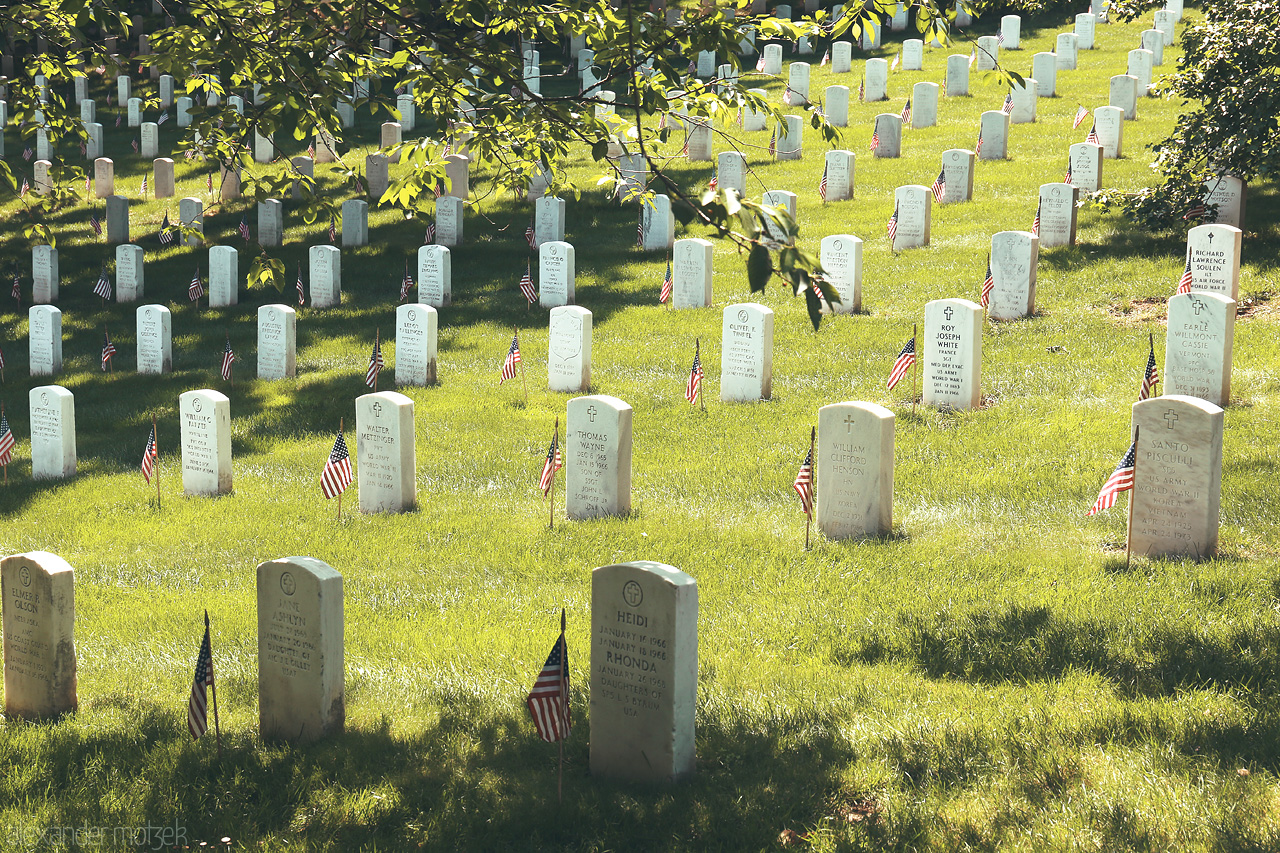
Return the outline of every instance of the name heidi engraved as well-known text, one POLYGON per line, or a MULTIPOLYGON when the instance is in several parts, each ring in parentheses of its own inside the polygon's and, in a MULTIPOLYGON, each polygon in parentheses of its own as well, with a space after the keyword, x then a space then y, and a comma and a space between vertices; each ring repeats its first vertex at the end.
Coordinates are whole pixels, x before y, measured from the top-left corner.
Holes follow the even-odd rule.
MULTIPOLYGON (((657 711, 668 683, 664 673, 660 668, 667 662, 666 639, 618 626, 600 625, 595 642, 604 652, 605 662, 593 687, 600 697, 621 704, 624 716, 636 716, 640 710, 657 711)), ((649 622, 645 615, 618 610, 616 623, 647 629, 649 622)))

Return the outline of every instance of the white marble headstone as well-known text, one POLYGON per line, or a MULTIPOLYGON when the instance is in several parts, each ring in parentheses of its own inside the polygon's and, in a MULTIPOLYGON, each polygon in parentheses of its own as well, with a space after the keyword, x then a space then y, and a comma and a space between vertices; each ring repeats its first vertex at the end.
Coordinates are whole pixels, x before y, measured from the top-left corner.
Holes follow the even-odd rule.
POLYGON ((238 288, 239 284, 238 265, 238 250, 230 246, 212 246, 209 251, 209 307, 226 307, 238 304, 238 288))
POLYGON ((1071 167, 1071 185, 1087 192, 1097 191, 1102 188, 1103 147, 1092 143, 1085 142, 1072 144, 1069 149, 1069 159, 1071 167))
POLYGON ((5 717, 9 720, 40 720, 51 719, 78 710, 77 659, 74 635, 75 608, 74 571, 62 558, 48 552, 38 551, 8 556, 0 560, 0 583, 2 599, 5 717))
POLYGON ((926 81, 921 81, 914 84, 912 92, 911 128, 918 129, 937 125, 939 87, 937 83, 926 81))
POLYGON ((876 158, 896 158, 901 156, 902 126, 901 114, 895 113, 883 113, 876 116, 873 131, 878 140, 878 144, 873 153, 876 158))
POLYGON ((557 306, 550 311, 548 342, 548 386, 550 390, 560 392, 584 393, 589 390, 591 382, 592 315, 590 311, 578 306, 557 306))
POLYGON ((965 149, 949 149, 942 154, 942 170, 944 174, 944 188, 941 203, 945 204, 972 201, 975 158, 975 152, 965 149))
POLYGON ((721 352, 720 397, 723 402, 753 402, 771 398, 774 313, 772 309, 755 303, 727 305, 723 312, 721 352))
POLYGON ((644 242, 644 250, 648 252, 657 251, 669 252, 673 247, 675 219, 672 214, 670 198, 664 194, 656 194, 650 199, 644 201, 641 214, 645 219, 644 242))
MULTIPOLYGON (((201 233, 203 228, 203 204, 200 198, 188 197, 179 200, 179 214, 178 225, 192 227, 201 233)), ((186 245, 191 246, 199 245, 200 239, 197 235, 185 238, 186 245)))
POLYGON ((1121 109, 1126 120, 1136 120, 1137 87, 1138 83, 1137 77, 1125 74, 1110 77, 1109 100, 1109 105, 1121 109))
POLYGON ((687 238, 675 241, 672 260, 673 293, 672 306, 677 309, 709 307, 713 300, 712 274, 713 270, 713 246, 710 241, 700 238, 687 238))
POLYGON ((145 283, 144 270, 144 249, 136 244, 123 244, 116 247, 115 255, 116 263, 115 269, 116 277, 115 295, 117 302, 124 303, 134 302, 143 296, 145 283))
POLYGON ((309 249, 309 285, 311 304, 313 308, 326 308, 339 306, 341 299, 341 251, 336 247, 329 245, 316 245, 309 249))
POLYGON ((1197 398, 1225 407, 1230 400, 1233 344, 1237 305, 1234 300, 1216 293, 1193 292, 1172 296, 1168 302, 1168 328, 1163 379, 1165 395, 1178 394, 1197 398))
POLYGON ((897 229, 892 245, 894 251, 929 245, 931 233, 931 211, 933 196, 930 188, 920 185, 899 186, 895 191, 895 208, 898 214, 897 229))
POLYGON ((965 299, 941 299, 926 303, 923 340, 922 398, 925 405, 961 410, 975 408, 980 404, 981 393, 983 309, 977 304, 965 299))
POLYGON ((1136 78, 1136 97, 1147 97, 1151 94, 1149 90, 1152 81, 1154 57, 1151 51, 1140 48, 1129 51, 1128 56, 1127 75, 1136 78))
POLYGON ((29 319, 28 345, 29 355, 29 375, 34 376, 55 375, 61 371, 62 363, 62 319, 60 309, 49 305, 33 305, 28 309, 29 319))
POLYGON ((980 134, 983 141, 981 153, 976 156, 983 160, 1000 160, 1007 159, 1007 153, 1010 117, 1001 110, 990 110, 982 112, 980 122, 980 134))
POLYGON ((368 203, 360 199, 348 199, 341 204, 341 239, 343 247, 355 247, 368 245, 368 203))
POLYGON ((1103 106, 1095 109, 1094 114, 1095 127, 1105 159, 1118 159, 1123 157, 1123 137, 1124 125, 1123 110, 1117 107, 1103 106))
POLYGON ((576 274, 575 251, 573 244, 562 241, 550 241, 539 246, 539 277, 538 281, 539 305, 543 307, 553 307, 573 304, 575 300, 575 284, 576 274))
POLYGON ((32 248, 33 302, 39 305, 49 304, 57 301, 59 294, 60 275, 59 270, 59 251, 50 245, 37 245, 32 248))
POLYGON ((436 384, 437 377, 438 312, 430 305, 415 303, 398 305, 396 313, 395 364, 395 382, 397 386, 407 385, 424 386, 436 384))
POLYGON ((1039 214, 1040 218, 1039 243, 1041 248, 1050 248, 1066 245, 1074 245, 1076 241, 1078 188, 1064 183, 1052 183, 1041 186, 1039 194, 1039 214))
POLYGON ((1001 33, 1004 38, 1001 47, 1005 50, 1015 50, 1020 49, 1020 32, 1021 18, 1017 15, 1012 14, 1003 16, 1000 20, 1001 24, 1001 33))
POLYGON ((1238 299, 1242 232, 1239 228, 1219 223, 1209 223, 1190 228, 1187 237, 1187 245, 1193 280, 1192 291, 1216 293, 1234 300, 1238 299))
POLYGON ((417 258, 417 272, 418 302, 438 308, 446 307, 451 304, 451 251, 447 247, 435 245, 425 245, 419 248, 417 258))
POLYGON ((616 397, 605 395, 576 397, 568 402, 565 440, 566 500, 567 517, 574 520, 614 515, 623 516, 631 511, 632 407, 616 397))
POLYGON ((848 314, 861 312, 862 287, 863 241, 850 233, 825 236, 820 243, 820 263, 827 277, 827 282, 836 288, 841 302, 831 305, 833 313, 848 314))
POLYGON ((887 99, 888 61, 879 58, 867 59, 865 63, 864 94, 864 101, 873 102, 887 99))
POLYGON ((365 513, 400 512, 416 508, 416 475, 414 401, 398 392, 381 391, 356 398, 357 457, 356 462, 360 510, 365 513))
POLYGON ((996 320, 1012 320, 1029 316, 1035 312, 1035 292, 1039 245, 1039 238, 1030 232, 1022 231, 1001 231, 992 236, 990 261, 992 274, 993 288, 988 308, 989 317, 996 320))
POLYGON ((892 531, 895 415, 878 404, 863 402, 843 402, 819 408, 815 455, 816 481, 816 517, 818 529, 829 539, 884 536, 892 531))
POLYGON ((230 406, 229 399, 222 393, 208 389, 184 392, 179 399, 179 412, 181 420, 181 449, 183 489, 186 496, 213 496, 231 493, 233 487, 230 406))
POLYGON ((1040 52, 1033 55, 1032 72, 1031 76, 1037 81, 1037 90, 1038 96, 1047 98, 1056 96, 1057 57, 1054 53, 1046 52, 1040 52))
POLYGON ((962 54, 953 54, 948 57, 945 88, 946 87, 946 97, 965 96, 969 95, 969 57, 962 54))
POLYGON ((534 202, 534 218, 535 246, 540 247, 544 242, 565 241, 566 200, 555 196, 545 195, 534 202))
POLYGON ((827 184, 826 201, 831 202, 852 199, 855 185, 855 155, 852 151, 838 149, 825 152, 824 167, 827 184))
POLYGON ((73 393, 58 384, 33 387, 29 392, 29 418, 32 466, 32 479, 64 479, 72 477, 76 473, 77 459, 75 407, 73 393))
POLYGON ((724 151, 717 156, 717 180, 718 188, 722 190, 733 189, 741 195, 746 194, 746 158, 741 152, 733 151, 724 151))
POLYGON ((436 200, 436 245, 454 247, 462 244, 464 235, 464 200, 453 196, 442 196, 436 200))
POLYGON ((1210 178, 1207 183, 1209 190, 1206 205, 1217 205, 1216 223, 1242 228, 1244 223, 1247 187, 1241 179, 1232 175, 1222 175, 1215 178, 1210 178))
POLYGON ((296 310, 284 304, 270 304, 259 307, 257 314, 257 377, 263 380, 278 380, 296 377, 296 310))
POLYGON ((164 305, 152 304, 137 307, 136 312, 137 369, 140 374, 158 375, 170 373, 172 369, 172 312, 164 305))

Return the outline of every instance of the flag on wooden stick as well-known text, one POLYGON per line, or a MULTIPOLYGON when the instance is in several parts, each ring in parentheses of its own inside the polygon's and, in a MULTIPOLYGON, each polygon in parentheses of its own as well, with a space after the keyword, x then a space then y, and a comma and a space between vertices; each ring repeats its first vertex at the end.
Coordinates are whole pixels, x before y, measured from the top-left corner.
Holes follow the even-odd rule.
POLYGON ((210 630, 206 613, 206 628, 197 659, 188 707, 188 726, 193 739, 197 739, 207 731, 207 688, 214 686, 214 678, 211 648, 210 630))
POLYGON ((526 702, 539 737, 546 742, 556 742, 566 739, 571 729, 569 701, 569 682, 564 620, 564 615, 562 610, 562 630, 536 679, 532 689, 527 697, 526 702))
POLYGON ((326 499, 331 499, 342 494, 353 480, 353 474, 349 451, 342 431, 339 430, 329 457, 322 471, 321 480, 322 493, 326 499))
POLYGON ((1100 511, 1113 507, 1117 501, 1120 492, 1132 490, 1134 486, 1134 470, 1136 458, 1136 441, 1130 447, 1102 488, 1096 500, 1087 513, 1087 517, 1095 515, 1100 511))

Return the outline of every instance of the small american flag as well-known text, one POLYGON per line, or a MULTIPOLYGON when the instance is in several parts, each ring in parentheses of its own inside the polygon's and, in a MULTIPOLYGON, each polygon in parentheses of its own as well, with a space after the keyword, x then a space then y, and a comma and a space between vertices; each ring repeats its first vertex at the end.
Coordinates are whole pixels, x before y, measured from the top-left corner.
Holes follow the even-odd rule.
POLYGON ((558 425, 547 451, 546 458, 540 476, 539 487, 546 496, 549 492, 554 482, 555 473, 563 467, 562 457, 558 441, 558 425))
POLYGON ((900 118, 902 123, 906 125, 910 123, 912 114, 911 101, 912 100, 908 99, 901 112, 900 118))
POLYGON ((1073 130, 1078 128, 1081 123, 1090 115, 1089 110, 1080 105, 1073 119, 1073 130))
POLYGON ((28 145, 24 150, 22 156, 25 161, 30 161, 34 155, 33 149, 28 145))
POLYGON ((997 46, 1002 47, 1005 42, 1005 35, 1002 29, 997 36, 997 46))
POLYGON ((353 474, 349 451, 342 432, 339 431, 328 459, 322 471, 321 480, 322 493, 326 499, 331 499, 343 493, 353 480, 353 474))
POLYGON ((513 379, 516 374, 516 365, 521 362, 521 356, 518 341, 518 331, 513 337, 510 347, 502 366, 501 373, 500 385, 509 379, 513 379))
POLYGON ((413 280, 409 273, 407 261, 406 259, 404 273, 401 284, 399 302, 403 303, 408 298, 409 292, 413 284, 413 280))
POLYGON ((307 157, 314 159, 315 157, 315 150, 314 143, 310 143, 308 147, 307 152, 307 157))
POLYGON ((224 381, 232 381, 232 366, 235 360, 235 356, 230 344, 228 335, 226 340, 221 367, 221 376, 224 381))
POLYGON ((158 457, 158 450, 156 440, 155 427, 153 426, 151 430, 145 447, 140 469, 145 481, 149 484, 153 473, 155 464, 158 457))
POLYGON ((905 344, 898 355, 892 367, 886 387, 891 391, 906 373, 916 362, 916 350, 914 334, 905 344))
POLYGON ((376 337, 375 342, 370 356, 365 379, 366 385, 371 388, 375 388, 379 374, 384 365, 384 361, 380 346, 380 339, 376 337))
POLYGON ((713 175, 708 184, 708 188, 712 191, 716 191, 718 188, 718 177, 713 175))
POLYGON ((104 330, 104 343, 101 354, 101 368, 103 372, 107 371, 112 358, 116 352, 116 349, 104 330))
POLYGON ((207 687, 214 686, 214 681, 209 624, 206 616, 206 628, 198 655, 188 707, 188 726, 193 739, 197 739, 207 731, 207 687))
POLYGON ((812 516, 813 508, 813 469, 814 465, 813 450, 811 446, 793 482, 793 488, 800 497, 803 512, 808 516, 812 516))
POLYGON ((984 309, 989 307, 991 295, 994 288, 994 280, 990 260, 990 256, 988 256, 986 274, 981 286, 980 297, 980 304, 984 309))
POLYGON ((96 215, 96 210, 92 210, 90 218, 90 225, 97 236, 101 236, 102 230, 100 221, 96 215))
POLYGON ((1011 115, 1015 107, 1015 104, 1011 92, 1006 93, 1006 97, 1002 106, 1002 112, 1007 115, 1011 115))
POLYGON ((824 170, 822 174, 818 189, 819 196, 824 203, 827 200, 828 186, 828 170, 824 160, 824 170))
POLYGON ((0 465, 6 466, 12 461, 12 451, 16 442, 12 431, 2 410, 0 410, 0 465))
POLYGON ((969 66, 972 68, 976 60, 976 46, 971 49, 971 53, 969 59, 969 66))
POLYGON ((247 214, 242 214, 242 218, 238 228, 238 232, 242 238, 247 242, 251 239, 250 230, 247 221, 247 214))
POLYGON ((941 203, 945 194, 946 183, 945 178, 945 168, 940 170, 938 176, 930 187, 932 193, 936 201, 941 203))
POLYGON ((537 250, 536 234, 533 221, 531 221, 527 227, 524 234, 527 244, 531 250, 537 250))
POLYGON ((1134 472, 1136 456, 1136 442, 1134 442, 1120 461, 1116 468, 1102 488, 1096 500, 1087 513, 1087 516, 1092 516, 1103 510, 1108 509, 1115 505, 1120 492, 1134 489, 1134 472))
POLYGON ((1041 203, 1038 201, 1037 207, 1031 231, 1034 235, 1038 236, 1041 222, 1041 203))
POLYGON ((880 139, 878 133, 878 120, 873 126, 873 135, 869 144, 869 150, 873 152, 877 150, 880 144, 880 139))
POLYGON ((297 298, 299 307, 304 306, 305 299, 301 265, 299 265, 296 283, 297 298))
POLYGON ((1202 217, 1206 215, 1208 210, 1203 200, 1200 200, 1184 214, 1183 219, 1185 221, 1202 217))
POLYGON ((12 298, 20 303, 21 299, 20 279, 19 275, 16 271, 13 278, 13 285, 11 291, 12 298))
POLYGON ((865 99, 865 77, 860 82, 858 92, 858 96, 859 102, 863 102, 865 99))
POLYGON ((212 193, 213 189, 212 184, 212 172, 206 174, 206 186, 207 192, 212 193))
POLYGON ((900 63, 901 57, 901 52, 896 53, 890 67, 890 71, 895 71, 898 67, 900 63))
POLYGON ((196 303, 204 294, 204 290, 198 266, 189 285, 189 300, 196 303))
POLYGON ((771 135, 771 137, 768 148, 768 152, 770 157, 776 156, 777 146, 777 134, 775 129, 771 135))
POLYGON ((782 101, 784 105, 792 106, 793 91, 788 84, 785 89, 782 101))
POLYGON ((531 691, 527 696, 526 703, 534 723, 538 736, 546 742, 556 742, 566 739, 570 731, 571 725, 568 695, 569 682, 566 644, 562 623, 562 631, 538 675, 531 691))
POLYGON ((141 183, 140 190, 140 196, 145 199, 148 193, 148 177, 144 175, 141 183))
POLYGON ((1101 145, 1100 139, 1097 133, 1096 126, 1096 120, 1092 126, 1086 138, 1085 142, 1097 145, 1101 145))
POLYGON ((982 151, 983 145, 983 135, 980 129, 980 132, 975 149, 975 157, 980 157, 982 151))
POLYGON ((531 277, 531 264, 527 262, 526 272, 519 283, 519 288, 529 304, 537 301, 538 297, 533 285, 531 277))
POLYGON ((79 144, 80 152, 81 156, 87 156, 87 144, 82 140, 79 144))
POLYGON ((94 293, 105 300, 110 300, 112 291, 110 282, 104 265, 100 270, 100 275, 94 287, 94 293))
POLYGON ((24 197, 30 188, 28 180, 24 175, 20 189, 20 197, 24 197))
POLYGON ((424 245, 431 245, 435 243, 436 235, 436 227, 434 223, 428 223, 426 226, 424 240, 424 245))
POLYGON ((763 72, 765 67, 765 60, 763 54, 761 54, 758 59, 755 68, 756 72, 763 72))
POLYGON ((1068 158, 1068 164, 1064 174, 1063 183, 1070 185, 1072 184, 1073 174, 1073 170, 1070 158, 1068 158))
POLYGON ((159 236, 160 243, 163 245, 168 245, 172 243, 174 239, 171 222, 166 211, 160 227, 159 236))
POLYGON ((136 138, 131 141, 131 147, 136 155, 139 151, 139 144, 136 138))
POLYGON ((673 276, 671 260, 669 257, 668 260, 665 276, 662 282, 660 292, 660 304, 666 303, 671 299, 673 290, 673 276))
POLYGON ((831 52, 829 47, 825 52, 821 61, 820 66, 824 66, 830 62, 831 52))
POLYGON ((644 248, 646 231, 647 206, 641 205, 637 228, 637 246, 642 249, 644 248))
POLYGON ((1177 289, 1176 294, 1191 293, 1193 285, 1193 278, 1189 250, 1188 251, 1184 270, 1177 289))
POLYGON ((895 241, 898 225, 899 213, 897 205, 895 202, 895 209, 886 226, 888 238, 891 242, 891 244, 895 241))
POLYGON ((123 114, 117 114, 115 121, 115 127, 118 128, 121 126, 123 118, 123 114))
POLYGON ((169 114, 167 110, 161 114, 157 121, 157 126, 161 126, 169 120, 169 114))
POLYGON ((332 216, 331 219, 328 230, 328 238, 331 244, 336 243, 337 237, 335 220, 332 216))
POLYGON ((1154 353, 1153 336, 1149 341, 1149 355, 1143 375, 1139 397, 1139 401, 1145 400, 1151 397, 1155 387, 1160 381, 1159 373, 1154 353))
POLYGON ((695 341, 695 354, 688 379, 686 384, 685 397, 689 403, 696 404, 701 396, 701 384, 704 374, 700 359, 700 343, 695 341))

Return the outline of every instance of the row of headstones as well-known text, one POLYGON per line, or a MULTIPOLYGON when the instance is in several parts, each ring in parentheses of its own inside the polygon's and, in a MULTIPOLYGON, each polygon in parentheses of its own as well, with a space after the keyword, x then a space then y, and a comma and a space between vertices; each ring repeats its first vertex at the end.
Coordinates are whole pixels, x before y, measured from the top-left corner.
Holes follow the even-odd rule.
MULTIPOLYGON (((695 765, 694 723, 697 682, 697 584, 692 577, 669 566, 649 561, 598 567, 592 573, 590 695, 590 759, 593 776, 664 782, 692 773, 695 765)), ((342 575, 323 561, 309 557, 288 557, 262 563, 256 569, 259 734, 269 740, 308 742, 342 732, 346 722, 345 689, 344 587, 342 575)), ((78 665, 75 641, 75 570, 61 558, 46 551, 10 555, 1 560, 5 714, 10 719, 46 720, 78 710, 78 665)))

